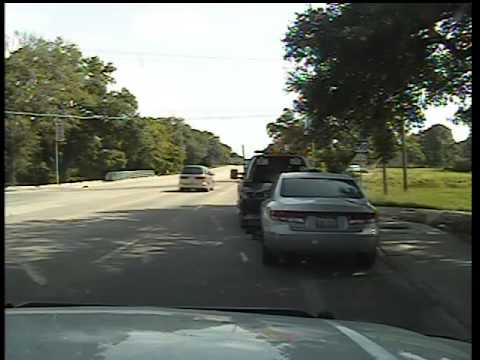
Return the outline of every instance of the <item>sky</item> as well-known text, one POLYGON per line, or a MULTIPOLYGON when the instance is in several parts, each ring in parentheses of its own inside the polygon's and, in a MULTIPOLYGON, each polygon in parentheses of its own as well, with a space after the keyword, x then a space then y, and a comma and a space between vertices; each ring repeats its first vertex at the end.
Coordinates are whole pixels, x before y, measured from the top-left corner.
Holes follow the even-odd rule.
MULTIPOLYGON (((192 127, 213 132, 240 154, 243 143, 247 158, 256 150, 265 148, 271 142, 266 131, 266 124, 275 120, 285 107, 290 107, 295 96, 284 91, 287 72, 292 66, 283 60, 284 50, 281 41, 297 12, 302 12, 308 5, 304 3, 260 4, 146 4, 110 3, 48 4, 11 3, 5 5, 5 34, 9 35, 16 31, 26 32, 51 40, 59 36, 68 41, 77 44, 85 56, 99 56, 102 60, 112 62, 117 69, 114 75, 116 80, 115 89, 126 87, 136 96, 142 116, 182 116, 192 127)), ((431 108, 426 113, 427 119, 426 128, 436 123, 441 123, 451 128, 456 142, 465 139, 469 133, 468 127, 454 125, 447 120, 457 109, 451 105, 443 108, 431 108)))

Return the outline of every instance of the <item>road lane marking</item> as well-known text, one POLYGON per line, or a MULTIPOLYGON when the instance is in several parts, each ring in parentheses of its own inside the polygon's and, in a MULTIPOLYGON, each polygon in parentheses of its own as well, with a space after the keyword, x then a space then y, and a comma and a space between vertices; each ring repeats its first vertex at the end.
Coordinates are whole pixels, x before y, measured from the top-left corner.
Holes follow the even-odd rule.
POLYGON ((240 252, 240 255, 242 262, 246 263, 247 261, 248 263, 248 258, 246 254, 244 252, 240 252))
POLYGON ((21 267, 30 278, 33 281, 37 284, 43 286, 47 284, 47 280, 39 271, 39 270, 34 268, 33 266, 26 262, 20 262, 19 264, 21 267))
POLYGON ((300 285, 303 291, 305 301, 308 309, 313 313, 323 312, 328 310, 326 306, 325 300, 318 288, 318 281, 314 280, 301 280, 300 285))
POLYGON ((120 252, 133 245, 134 245, 144 239, 141 238, 140 239, 134 240, 115 249, 102 256, 93 262, 94 264, 98 264, 103 262, 111 257, 116 254, 120 252))

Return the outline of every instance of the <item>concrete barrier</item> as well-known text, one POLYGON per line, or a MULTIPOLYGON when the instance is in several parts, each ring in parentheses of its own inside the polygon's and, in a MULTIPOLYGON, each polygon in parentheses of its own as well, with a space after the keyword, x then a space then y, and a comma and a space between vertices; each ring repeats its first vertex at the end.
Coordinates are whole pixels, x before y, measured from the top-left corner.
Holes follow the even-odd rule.
POLYGON ((155 176, 155 174, 154 170, 136 170, 134 171, 118 171, 108 172, 105 177, 106 182, 107 181, 113 181, 127 179, 131 179, 135 178, 146 177, 155 176))

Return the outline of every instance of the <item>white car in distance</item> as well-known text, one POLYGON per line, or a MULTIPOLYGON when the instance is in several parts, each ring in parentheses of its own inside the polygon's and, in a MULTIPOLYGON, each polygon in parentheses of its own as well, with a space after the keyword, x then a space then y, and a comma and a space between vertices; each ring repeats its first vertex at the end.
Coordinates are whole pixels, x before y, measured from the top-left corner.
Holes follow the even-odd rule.
POLYGON ((180 176, 179 187, 180 191, 184 191, 190 189, 200 190, 207 191, 214 190, 215 182, 214 177, 214 173, 205 166, 197 165, 189 165, 184 167, 180 176))

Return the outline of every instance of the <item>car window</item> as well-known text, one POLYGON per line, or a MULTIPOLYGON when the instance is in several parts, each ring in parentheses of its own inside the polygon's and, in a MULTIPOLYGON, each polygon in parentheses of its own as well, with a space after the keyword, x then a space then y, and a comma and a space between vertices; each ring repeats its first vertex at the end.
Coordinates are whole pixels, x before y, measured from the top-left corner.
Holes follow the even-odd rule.
POLYGON ((196 175, 203 174, 204 172, 203 168, 198 167, 194 167, 188 166, 186 167, 184 167, 182 171, 182 174, 187 174, 196 175))
POLYGON ((250 175, 250 179, 254 182, 269 182, 273 183, 278 177, 281 173, 286 172, 296 172, 301 170, 305 166, 305 162, 301 158, 283 157, 258 157, 252 167, 250 175), (298 160, 296 162, 292 161, 294 158, 298 160))
POLYGON ((281 197, 308 197, 331 198, 363 198, 363 194, 353 180, 341 179, 309 178, 293 178, 289 179, 283 179, 281 185, 281 197))

